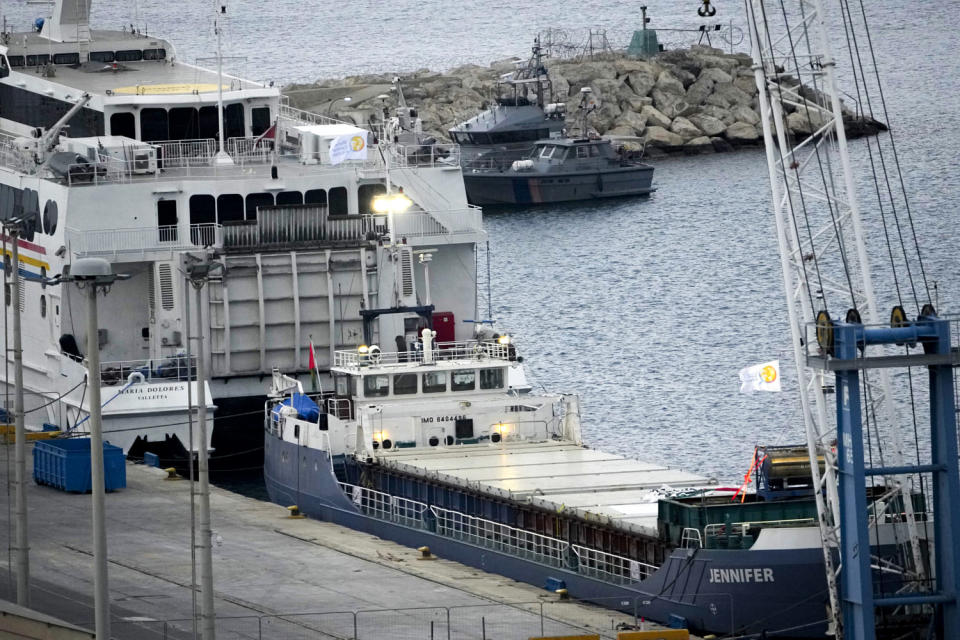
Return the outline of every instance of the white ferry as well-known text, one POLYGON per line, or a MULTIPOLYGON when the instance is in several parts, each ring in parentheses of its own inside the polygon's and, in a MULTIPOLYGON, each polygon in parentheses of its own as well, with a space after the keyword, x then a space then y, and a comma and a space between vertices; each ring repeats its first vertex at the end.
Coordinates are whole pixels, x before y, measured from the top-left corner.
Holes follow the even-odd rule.
MULTIPOLYGON (((54 426, 82 433, 87 410, 85 296, 72 285, 50 286, 45 279, 65 272, 78 257, 103 257, 130 279, 116 283, 99 304, 105 438, 131 453, 188 447, 187 385, 195 365, 187 361, 185 298, 188 293, 181 271, 185 254, 208 255, 219 265, 204 290, 200 322, 194 304, 191 334, 204 331, 211 407, 217 410, 212 443, 218 454, 261 449, 259 429, 244 429, 263 403, 262 381, 277 365, 293 375, 308 374, 313 344, 316 369, 326 373, 338 348, 351 348, 363 341, 404 342, 428 325, 452 342, 471 333, 462 320, 476 317, 476 245, 484 236, 480 210, 466 204, 456 144, 420 146, 413 152, 394 137, 290 107, 278 88, 194 66, 179 59, 171 41, 133 31, 102 31, 89 28, 90 0, 56 0, 50 15, 29 32, 4 32, 0 49, 0 221, 22 220, 19 250, 25 293, 18 302, 22 316, 28 427, 54 426), (376 197, 388 193, 407 210, 385 213, 376 197), (399 307, 409 312, 380 317, 378 309, 399 307), (424 271, 433 267, 433 292, 425 289, 424 271), (372 336, 362 336, 365 317, 372 336)), ((4 235, 7 323, 11 310, 10 239, 4 235)))

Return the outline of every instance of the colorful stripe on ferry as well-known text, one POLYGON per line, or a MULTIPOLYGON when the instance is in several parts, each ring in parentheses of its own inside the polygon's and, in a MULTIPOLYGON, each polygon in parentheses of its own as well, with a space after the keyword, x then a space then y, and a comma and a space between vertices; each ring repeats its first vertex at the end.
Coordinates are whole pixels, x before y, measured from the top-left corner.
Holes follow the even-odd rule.
MULTIPOLYGON (((29 280, 39 280, 49 275, 50 265, 43 259, 46 255, 46 249, 40 245, 19 238, 18 245, 20 252, 19 256, 20 266, 20 275, 29 280)), ((0 263, 0 269, 6 270, 7 261, 12 259, 12 250, 11 246, 12 238, 0 232, 0 241, 2 245, 0 251, 5 257, 0 263)))

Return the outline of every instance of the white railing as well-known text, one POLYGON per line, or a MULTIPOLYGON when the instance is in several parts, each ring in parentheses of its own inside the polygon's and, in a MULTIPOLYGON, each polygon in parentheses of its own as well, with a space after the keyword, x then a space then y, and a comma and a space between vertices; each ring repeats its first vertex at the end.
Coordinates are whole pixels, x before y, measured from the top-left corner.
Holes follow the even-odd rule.
MULTIPOLYGON (((453 235, 467 233, 474 233, 482 230, 482 212, 480 208, 471 206, 463 209, 449 210, 433 210, 423 213, 409 212, 401 215, 395 216, 394 221, 397 238, 413 238, 435 236, 453 235)), ((376 216, 382 219, 381 225, 387 227, 386 217, 376 216)))
POLYGON ((35 167, 29 167, 25 161, 24 154, 18 149, 14 143, 14 138, 0 133, 0 166, 14 171, 32 174, 35 173, 35 167))
POLYGON ((436 532, 441 535, 535 561, 557 567, 564 567, 569 545, 564 541, 507 525, 433 506, 429 508, 436 521, 436 532))
POLYGON ((386 146, 391 154, 391 163, 397 167, 424 168, 441 166, 446 167, 459 167, 460 161, 460 148, 458 144, 446 143, 439 143, 430 145, 401 145, 391 144, 386 146))
POLYGON ((325 125, 332 124, 351 124, 344 121, 335 119, 331 117, 292 107, 287 104, 281 104, 279 112, 280 117, 300 124, 312 125, 310 124, 321 124, 325 125))
POLYGON ((179 380, 183 381, 195 378, 196 372, 196 356, 189 359, 184 355, 167 358, 113 361, 100 362, 101 378, 103 384, 109 386, 126 383, 132 373, 142 374, 145 383, 153 382, 179 380))
POLYGON ((551 566, 573 570, 580 574, 616 584, 632 584, 646 579, 658 570, 656 566, 579 545, 572 545, 562 540, 482 518, 404 498, 341 481, 340 486, 346 495, 361 512, 372 517, 430 531, 442 536, 551 566))
POLYGON ((227 151, 234 162, 241 165, 250 164, 260 164, 272 161, 274 140, 272 139, 257 137, 234 137, 227 140, 227 151))
POLYGON ((203 224, 191 225, 186 238, 177 226, 169 226, 120 229, 80 230, 69 228, 65 231, 71 251, 79 255, 135 253, 154 250, 164 251, 190 249, 199 246, 220 246, 221 242, 221 230, 219 224, 203 224))
POLYGON ((599 578, 609 582, 624 584, 639 582, 649 577, 657 570, 656 566, 644 563, 638 561, 578 545, 571 545, 571 549, 577 558, 579 573, 599 578))
POLYGON ((706 525, 704 529, 704 538, 707 539, 727 536, 736 537, 747 535, 752 528, 769 528, 786 527, 809 526, 817 521, 813 518, 800 518, 798 519, 791 519, 760 521, 750 521, 730 523, 714 523, 706 525))
POLYGON ((175 141, 163 141, 152 143, 158 150, 158 161, 164 169, 208 166, 217 153, 217 141, 212 139, 179 140, 175 141))
POLYGON ((348 483, 340 482, 341 488, 359 510, 368 515, 381 519, 419 528, 423 526, 423 517, 429 506, 424 503, 348 483))
MULTIPOLYGON (((436 343, 433 353, 433 361, 470 360, 480 361, 490 359, 508 361, 510 356, 509 345, 493 342, 461 341, 455 342, 436 343)), ((423 351, 389 352, 375 352, 351 350, 339 350, 334 353, 334 366, 344 368, 364 368, 372 366, 418 363, 423 363, 423 351)))

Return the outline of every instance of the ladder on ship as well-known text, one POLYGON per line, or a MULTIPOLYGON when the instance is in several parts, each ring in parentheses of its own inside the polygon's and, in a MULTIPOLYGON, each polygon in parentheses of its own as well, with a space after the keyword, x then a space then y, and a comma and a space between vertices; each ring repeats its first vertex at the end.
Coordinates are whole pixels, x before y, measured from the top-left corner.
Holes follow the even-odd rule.
POLYGON ((74 0, 76 8, 76 41, 78 46, 79 60, 81 64, 89 60, 91 33, 89 19, 91 0, 74 0))
MULTIPOLYGON (((895 607, 933 616, 940 640, 960 637, 957 597, 960 572, 950 530, 959 523, 944 498, 959 499, 954 401, 951 387, 956 351, 950 347, 950 325, 936 316, 932 304, 909 204, 901 178, 894 139, 865 141, 876 188, 870 192, 870 206, 881 214, 887 243, 883 266, 891 275, 897 301, 889 328, 879 329, 882 321, 873 285, 872 272, 844 130, 845 111, 839 97, 831 41, 822 0, 779 1, 749 0, 747 10, 780 255, 804 423, 814 482, 833 629, 837 637, 873 640, 878 606, 885 616, 895 607), (931 383, 931 433, 934 461, 921 462, 915 414, 912 421, 899 417, 888 367, 906 367, 910 410, 915 409, 912 366, 928 366, 931 383), (862 551, 878 541, 878 530, 888 520, 907 535, 894 541, 899 550, 896 566, 862 551), (910 593, 874 596, 873 567, 897 571, 910 593), (932 522, 914 512, 914 494, 933 488, 932 522), (880 497, 869 518, 865 495, 868 483, 880 497), (822 370, 833 371, 837 377, 836 393, 823 383, 822 370), (903 432, 915 437, 909 463, 903 432), (843 322, 830 318, 837 309, 848 308, 843 322), (909 321, 904 308, 917 309, 917 322, 909 321), (876 358, 866 357, 867 349, 884 353, 876 358), (836 425, 827 415, 836 403, 836 425), (942 543, 929 553, 930 541, 942 543), (923 354, 910 351, 920 343, 923 354), (822 472, 817 457, 826 460, 822 472), (883 442, 890 437, 893 451, 883 442)), ((872 118, 875 104, 881 118, 888 118, 862 3, 856 16, 849 2, 838 0, 834 5, 846 37, 858 105, 872 118), (869 54, 859 52, 860 43, 869 47, 869 54), (864 58, 875 67, 867 74, 864 58)))

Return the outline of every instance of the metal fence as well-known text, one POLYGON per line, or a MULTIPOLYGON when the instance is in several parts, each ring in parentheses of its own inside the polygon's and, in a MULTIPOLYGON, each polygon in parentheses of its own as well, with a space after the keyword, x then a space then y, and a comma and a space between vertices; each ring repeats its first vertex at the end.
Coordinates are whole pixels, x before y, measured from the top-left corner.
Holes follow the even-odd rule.
MULTIPOLYGON (((613 619, 602 628, 588 627, 569 621, 579 615, 576 602, 537 601, 533 602, 504 604, 496 603, 446 607, 442 606, 375 610, 279 613, 243 616, 217 616, 216 626, 218 639, 299 640, 322 638, 334 638, 344 640, 484 640, 525 640, 532 636, 555 635, 598 634, 604 638, 615 638, 618 630, 613 619)), ((111 623, 113 637, 123 639, 187 639, 192 637, 194 620, 188 619, 157 620, 139 616, 128 619, 115 619, 111 623)))

